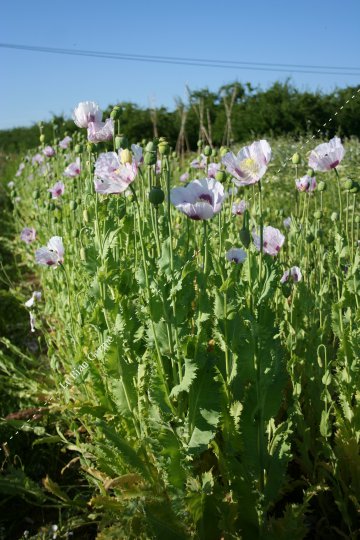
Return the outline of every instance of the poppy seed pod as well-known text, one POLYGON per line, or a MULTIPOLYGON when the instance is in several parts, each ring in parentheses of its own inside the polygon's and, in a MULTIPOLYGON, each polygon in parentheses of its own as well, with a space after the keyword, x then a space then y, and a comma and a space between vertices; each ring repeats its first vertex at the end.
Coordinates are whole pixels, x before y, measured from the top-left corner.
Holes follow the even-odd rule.
POLYGON ((203 141, 202 140, 198 140, 197 143, 197 147, 200 149, 203 145, 203 141))
POLYGON ((322 218, 323 214, 321 210, 317 210, 316 212, 315 210, 314 217, 315 219, 320 220, 322 218))
POLYGON ((82 151, 82 145, 78 144, 76 144, 74 148, 75 153, 81 153, 82 151))
POLYGON ((162 140, 160 139, 159 145, 158 147, 160 155, 165 156, 169 155, 170 151, 170 147, 167 141, 166 140, 162 140))
POLYGON ((117 150, 121 148, 124 149, 128 148, 129 145, 128 140, 126 136, 122 134, 119 135, 115 137, 115 147, 117 150))
POLYGON ((213 148, 211 154, 212 157, 217 157, 218 155, 218 150, 215 148, 213 148))
POLYGON ((226 172, 221 170, 215 174, 215 178, 217 181, 224 182, 226 179, 226 172))
POLYGON ((204 155, 207 157, 211 156, 212 151, 210 146, 208 145, 206 145, 203 151, 204 155))
POLYGON ((294 165, 298 165, 300 162, 300 155, 299 153, 295 153, 292 157, 292 162, 294 165))
POLYGON ((157 160, 156 151, 146 151, 144 157, 144 163, 149 166, 151 165, 155 165, 157 160))
POLYGON ((149 202, 155 206, 156 207, 160 204, 162 204, 164 200, 165 196, 164 192, 160 186, 153 186, 150 191, 149 194, 149 202))
POLYGON ((43 134, 41 134, 39 138, 40 142, 40 143, 44 143, 45 141, 45 135, 43 134))
POLYGON ((307 176, 314 177, 315 173, 313 169, 311 168, 309 168, 306 174, 307 176))
POLYGON ((250 239, 251 241, 250 234, 248 228, 244 228, 244 226, 240 231, 239 237, 240 235, 240 240, 242 244, 245 248, 248 248, 250 244, 250 239))
POLYGON ((326 183, 322 181, 320 181, 317 187, 317 190, 321 192, 325 191, 327 188, 326 183))
POLYGON ((358 182, 353 182, 353 186, 352 187, 349 191, 351 192, 349 193, 358 193, 360 189, 360 186, 358 182))

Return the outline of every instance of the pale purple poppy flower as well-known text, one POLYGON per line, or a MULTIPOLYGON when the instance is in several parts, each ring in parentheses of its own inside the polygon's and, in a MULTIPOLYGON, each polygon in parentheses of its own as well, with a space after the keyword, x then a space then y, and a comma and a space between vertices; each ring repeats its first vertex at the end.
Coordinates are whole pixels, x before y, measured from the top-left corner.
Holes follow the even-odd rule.
POLYGON ((189 178, 189 174, 190 173, 186 172, 182 174, 179 179, 182 182, 187 182, 189 178))
POLYGON ((247 255, 245 251, 243 249, 239 248, 231 248, 231 249, 227 251, 226 256, 227 260, 233 262, 237 264, 243 263, 246 259, 247 255))
POLYGON ((132 143, 131 148, 133 155, 133 163, 134 161, 136 165, 139 166, 143 163, 144 160, 142 147, 138 145, 132 143))
POLYGON ((20 176, 25 167, 25 164, 24 163, 20 163, 20 164, 17 171, 15 175, 16 177, 20 176))
POLYGON ((222 162, 225 166, 227 171, 233 175, 233 182, 238 186, 244 186, 257 183, 263 176, 267 169, 268 164, 271 158, 271 150, 270 146, 266 140, 254 141, 250 146, 243 147, 236 156, 232 152, 228 152, 222 159, 222 162))
POLYGON ((41 154, 37 153, 32 158, 32 163, 33 165, 37 163, 38 164, 40 165, 41 164, 44 162, 44 158, 41 154))
POLYGON ((315 190, 316 186, 316 181, 315 177, 311 177, 307 175, 306 175, 301 178, 302 179, 295 180, 296 188, 301 192, 311 192, 315 190))
POLYGON ((345 151, 340 138, 335 137, 327 143, 323 143, 319 145, 310 153, 309 160, 309 166, 315 171, 319 171, 323 172, 328 171, 337 167, 344 157, 345 151))
POLYGON ((290 228, 292 221, 291 217, 288 217, 283 220, 283 224, 285 228, 290 228))
POLYGON ((138 169, 136 163, 128 163, 122 164, 118 154, 114 152, 100 153, 100 155, 95 164, 95 178, 94 183, 95 187, 95 191, 104 194, 114 194, 123 193, 134 180, 137 174, 138 169))
POLYGON ((31 298, 27 301, 26 301, 24 305, 29 308, 33 306, 36 302, 41 300, 42 293, 38 291, 34 291, 32 294, 31 298))
POLYGON ((8 185, 9 189, 13 189, 15 186, 15 182, 11 181, 9 183, 8 181, 7 187, 8 185))
POLYGON ((173 188, 170 193, 170 199, 177 209, 193 220, 206 220, 210 219, 221 210, 223 199, 224 201, 224 189, 221 183, 213 179, 204 178, 195 180, 191 182, 185 187, 181 187, 173 188))
POLYGON ((220 170, 221 165, 222 164, 213 162, 208 165, 207 176, 207 177, 211 178, 215 178, 216 173, 220 170))
POLYGON ((206 168, 207 160, 206 156, 203 154, 201 154, 200 157, 197 158, 190 163, 190 167, 194 168, 195 169, 204 169, 206 168))
POLYGON ((67 136, 59 142, 59 147, 63 149, 67 149, 72 140, 73 139, 69 136, 67 136))
POLYGON ((285 271, 280 281, 282 284, 286 282, 287 282, 291 277, 295 284, 296 283, 302 280, 302 274, 299 267, 295 266, 285 271))
POLYGON ((114 133, 114 124, 112 119, 108 118, 103 122, 89 122, 87 131, 88 139, 91 142, 96 143, 108 141, 113 139, 114 133))
POLYGON ((54 236, 49 241, 46 247, 41 247, 36 251, 35 256, 36 262, 41 265, 50 266, 54 266, 61 265, 64 261, 64 249, 62 241, 62 237, 54 236))
MULTIPOLYGON (((268 226, 263 228, 263 251, 268 254, 272 256, 276 256, 280 250, 285 240, 285 238, 279 230, 271 226, 268 226)), ((255 246, 258 251, 260 251, 260 237, 253 230, 252 234, 255 246)))
POLYGON ((75 162, 72 163, 68 165, 64 171, 64 176, 71 178, 73 178, 81 174, 81 168, 80 159, 81 158, 77 157, 75 162))
POLYGON ((46 146, 43 150, 43 154, 47 157, 53 157, 55 154, 55 149, 50 146, 46 146))
POLYGON ((21 241, 22 239, 25 243, 29 244, 35 241, 36 237, 36 230, 33 228, 25 227, 22 231, 20 235, 21 241))
POLYGON ((235 215, 243 215, 247 207, 248 206, 246 201, 245 200, 241 200, 241 201, 237 203, 233 203, 232 208, 232 214, 235 215))
POLYGON ((52 199, 56 199, 61 196, 62 196, 65 190, 65 186, 63 182, 59 181, 57 182, 56 182, 52 188, 48 189, 48 190, 52 195, 52 199))
POLYGON ((94 122, 97 123, 102 121, 102 112, 97 103, 90 101, 86 101, 84 102, 80 102, 74 110, 73 113, 73 119, 76 125, 81 128, 87 128, 90 122, 94 122))

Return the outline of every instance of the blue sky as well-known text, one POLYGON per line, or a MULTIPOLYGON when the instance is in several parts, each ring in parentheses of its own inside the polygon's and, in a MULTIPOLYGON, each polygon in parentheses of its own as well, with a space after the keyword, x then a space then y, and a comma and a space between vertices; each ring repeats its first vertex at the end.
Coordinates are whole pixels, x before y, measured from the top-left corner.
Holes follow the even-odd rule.
MULTIPOLYGON (((360 0, 306 0, 299 2, 280 0, 259 0, 255 2, 236 0, 192 0, 110 1, 104 2, 65 0, 59 2, 18 0, 18 2, 4 2, 1 8, 0 31, 0 42, 52 47, 86 49, 141 54, 205 58, 225 60, 360 67, 360 34, 358 28, 360 17, 360 0)), ((95 100, 103 107, 121 100, 129 100, 146 107, 151 100, 158 105, 173 107, 175 95, 186 99, 185 84, 196 90, 206 86, 214 90, 227 83, 237 80, 267 87, 276 80, 285 80, 289 75, 297 88, 330 91, 336 87, 360 84, 360 77, 355 76, 273 72, 172 65, 65 56, 4 49, 0 48, 1 83, 0 88, 0 129, 30 124, 51 118, 52 113, 70 115, 73 108, 79 101, 95 100)))

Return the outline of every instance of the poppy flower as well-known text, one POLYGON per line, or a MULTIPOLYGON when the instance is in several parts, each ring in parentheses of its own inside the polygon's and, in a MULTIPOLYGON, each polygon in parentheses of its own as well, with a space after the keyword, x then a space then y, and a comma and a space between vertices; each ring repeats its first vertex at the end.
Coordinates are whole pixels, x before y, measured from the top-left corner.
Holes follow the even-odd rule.
POLYGON ((35 259, 38 264, 48 266, 57 266, 63 264, 64 260, 64 249, 62 241, 62 237, 54 236, 49 241, 46 247, 41 247, 36 251, 35 255, 35 259))
POLYGON ((263 176, 267 169, 268 164, 271 158, 271 150, 270 146, 266 140, 254 141, 250 146, 243 147, 236 156, 232 152, 228 152, 222 159, 222 163, 225 165, 226 169, 233 177, 233 182, 238 186, 244 186, 257 183, 263 176))
POLYGON ((344 157, 345 151, 340 138, 335 137, 327 143, 323 143, 319 145, 310 153, 309 160, 309 165, 314 171, 318 171, 323 172, 331 170, 337 167, 340 163, 344 157))
POLYGON ((206 220, 210 219, 216 214, 220 212, 224 198, 224 189, 221 183, 213 179, 203 178, 189 183, 186 187, 181 187, 173 188, 170 193, 170 199, 177 209, 186 215, 191 219, 196 220, 206 220))

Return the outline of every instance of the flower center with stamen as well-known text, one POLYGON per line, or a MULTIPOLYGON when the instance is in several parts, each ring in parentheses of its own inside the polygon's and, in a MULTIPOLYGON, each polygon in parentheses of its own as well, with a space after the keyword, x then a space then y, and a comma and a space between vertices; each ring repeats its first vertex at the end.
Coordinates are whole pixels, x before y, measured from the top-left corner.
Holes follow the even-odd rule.
POLYGON ((257 175, 259 171, 259 166, 257 162, 254 159, 250 158, 246 158, 240 162, 240 166, 241 170, 249 175, 257 175))
POLYGON ((202 194, 197 198, 201 201, 204 201, 210 203, 208 204, 213 205, 213 201, 211 195, 209 194, 202 194))

